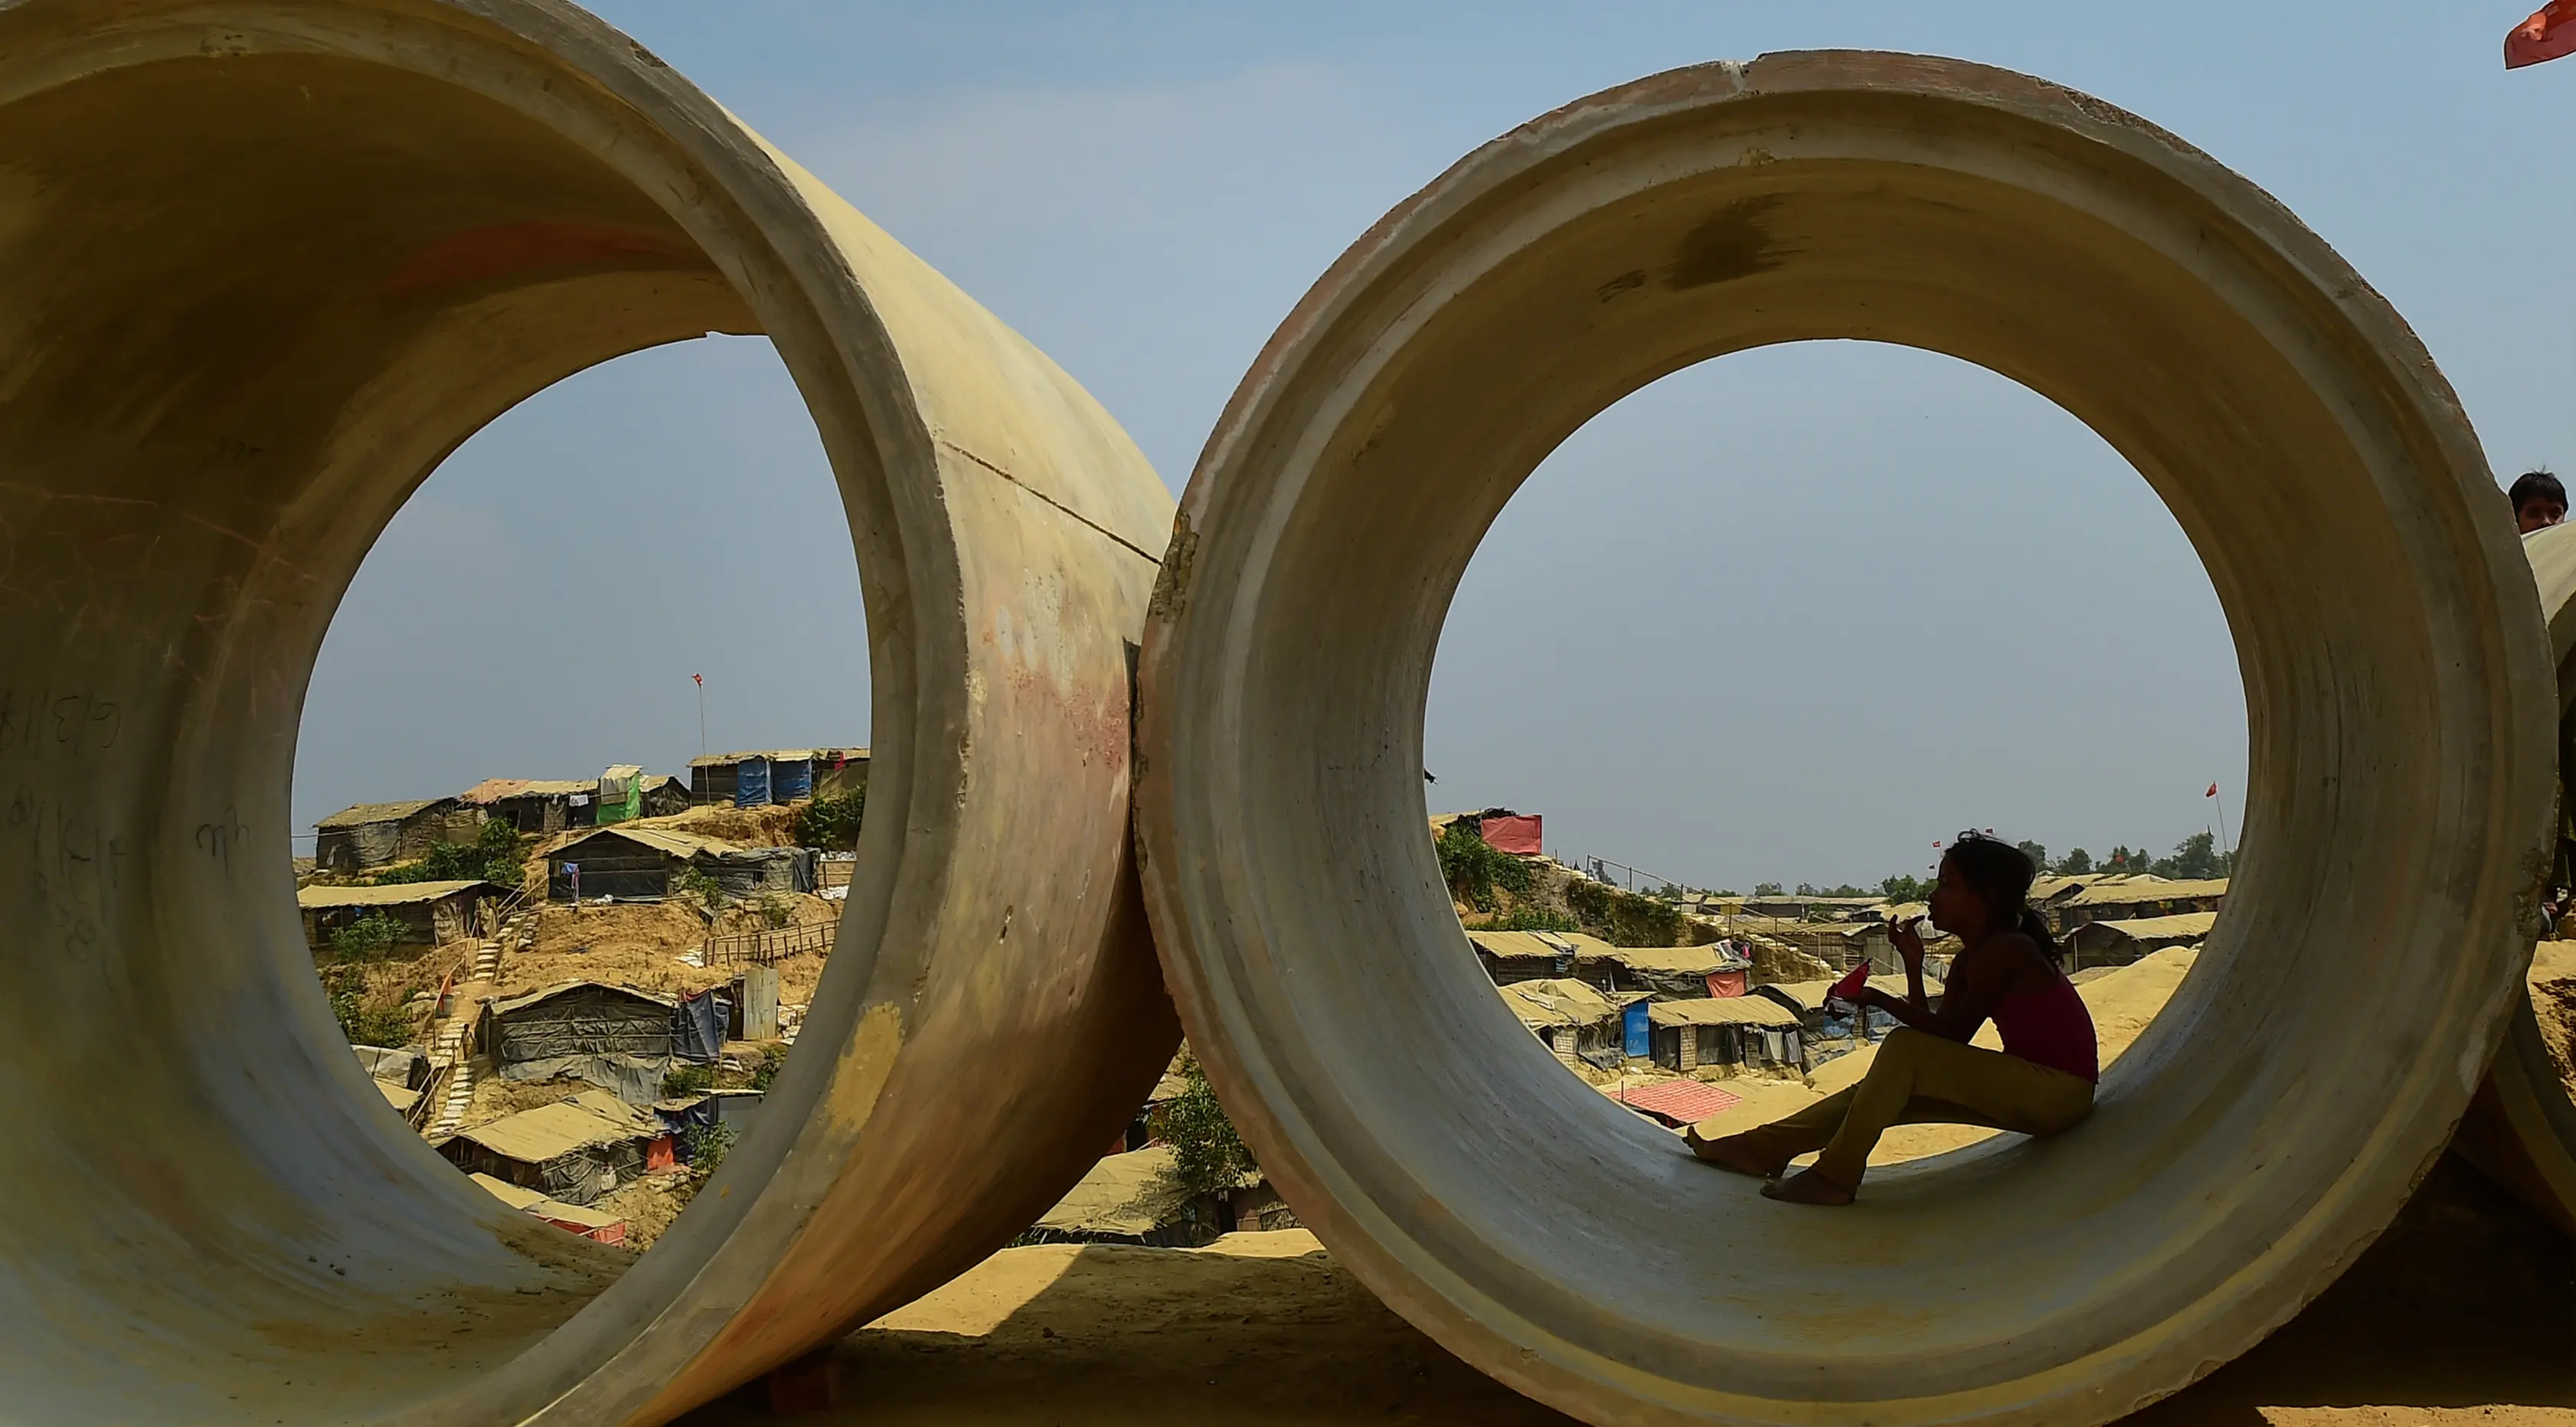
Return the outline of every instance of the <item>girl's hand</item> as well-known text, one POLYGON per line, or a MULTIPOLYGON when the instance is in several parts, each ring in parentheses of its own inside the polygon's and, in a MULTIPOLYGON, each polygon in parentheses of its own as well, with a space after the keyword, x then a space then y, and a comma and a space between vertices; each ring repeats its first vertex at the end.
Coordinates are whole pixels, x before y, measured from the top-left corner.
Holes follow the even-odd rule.
POLYGON ((1892 943, 1910 970, 1920 970, 1925 954, 1925 948, 1919 930, 1923 917, 1906 917, 1891 926, 1890 934, 1892 943))

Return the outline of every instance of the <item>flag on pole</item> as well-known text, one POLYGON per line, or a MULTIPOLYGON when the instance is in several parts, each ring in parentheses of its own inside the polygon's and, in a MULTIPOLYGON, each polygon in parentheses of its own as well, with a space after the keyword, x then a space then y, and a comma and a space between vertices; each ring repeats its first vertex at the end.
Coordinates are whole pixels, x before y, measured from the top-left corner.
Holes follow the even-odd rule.
POLYGON ((701 687, 703 686, 703 678, 702 674, 693 674, 692 677, 694 683, 701 687))
POLYGON ((2504 43, 2504 68, 2511 70, 2559 58, 2576 51, 2576 0, 2552 0, 2509 32, 2504 43))
POLYGON ((2206 791, 2205 798, 2214 798, 2218 796, 2219 791, 2217 783, 2213 782, 2206 791))

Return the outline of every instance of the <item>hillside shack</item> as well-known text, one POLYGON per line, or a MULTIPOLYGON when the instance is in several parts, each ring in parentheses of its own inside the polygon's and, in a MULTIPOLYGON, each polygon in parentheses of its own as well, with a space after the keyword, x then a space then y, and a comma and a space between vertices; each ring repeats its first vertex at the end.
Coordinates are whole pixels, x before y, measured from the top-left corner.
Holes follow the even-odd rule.
POLYGON ((461 803, 479 809, 487 819, 506 822, 523 835, 546 835, 591 825, 595 807, 595 784, 579 781, 493 778, 482 781, 458 796, 461 803))
POLYGON ((691 796, 696 803, 747 807, 792 804, 821 794, 844 795, 864 787, 869 753, 865 747, 757 749, 691 759, 691 796))
POLYGON ((1608 944, 1577 933, 1525 931, 1470 931, 1466 934, 1480 965, 1497 986, 1521 981, 1564 978, 1573 975, 1576 958, 1589 946, 1606 948, 1608 944))
POLYGON ((396 944, 429 946, 487 935, 493 906, 505 890, 482 879, 365 886, 310 886, 298 889, 297 898, 308 946, 318 951, 330 947, 333 933, 369 915, 388 918, 401 925, 396 944))
POLYGON ((670 775, 647 774, 640 780, 640 793, 643 817, 654 818, 673 816, 687 811, 693 804, 689 786, 684 780, 670 775))
POLYGON ((450 796, 436 799, 357 804, 316 821, 316 866, 324 871, 356 872, 422 857, 440 843, 472 844, 479 833, 483 813, 450 796))
POLYGON ((1631 1002, 1645 998, 1638 994, 1607 993, 1574 979, 1529 979, 1498 986, 1498 992, 1515 1017, 1569 1067, 1584 1061, 1614 1071, 1624 1060, 1623 1010, 1631 1002))
POLYGON ((605 1092, 594 1090, 462 1130, 438 1146, 440 1153, 469 1174, 481 1174, 566 1204, 585 1207, 646 1173, 674 1165, 672 1136, 651 1113, 636 1111, 605 1092))
POLYGON ((1750 996, 1652 1002, 1646 1009, 1653 1032, 1653 1057, 1660 1066, 1685 1074, 1704 1066, 1799 1066, 1803 1059, 1800 1016, 1769 998, 1750 996))
POLYGON ((684 871, 697 870, 712 877, 727 897, 746 898, 769 892, 814 892, 817 858, 814 849, 748 846, 674 831, 621 826, 598 830, 548 853, 548 898, 556 902, 572 901, 577 881, 580 899, 647 902, 667 899, 674 880, 684 871))
POLYGON ((1623 948, 1597 943, 1578 951, 1574 975, 1588 983, 1616 991, 1647 994, 1659 1000, 1741 996, 1753 962, 1740 947, 1724 942, 1695 947, 1623 948))
POLYGON ((2054 904, 2060 934, 2072 933, 2086 924, 2105 921, 2133 922, 2192 914, 2216 913, 2227 893, 2228 879, 2175 880, 2143 876, 2097 882, 2054 904))
POLYGON ((2201 911, 2146 918, 2090 921, 2077 926, 2061 939, 2068 952, 2069 973, 2089 968, 2126 966, 2154 952, 2176 946, 2195 946, 2206 940, 2216 920, 2215 911, 2201 911))
POLYGON ((639 765, 613 765, 603 771, 598 780, 593 826, 603 826, 644 817, 642 790, 643 771, 639 765))
POLYGON ((506 1081, 535 1081, 570 1075, 612 1091, 628 1103, 649 1104, 660 1097, 662 1081, 673 1061, 677 1002, 633 987, 577 980, 486 1003, 473 1031, 475 1051, 492 1062, 506 1081))

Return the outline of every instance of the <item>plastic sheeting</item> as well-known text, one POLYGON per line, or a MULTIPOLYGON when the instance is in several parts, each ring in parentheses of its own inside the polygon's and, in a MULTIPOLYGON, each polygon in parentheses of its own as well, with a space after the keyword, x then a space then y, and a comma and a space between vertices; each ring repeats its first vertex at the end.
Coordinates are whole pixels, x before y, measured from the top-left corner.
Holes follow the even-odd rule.
POLYGON ((1481 819, 1480 832, 1484 841, 1496 851, 1516 855, 1537 856, 1543 852, 1541 815, 1488 816, 1481 819))
POLYGON ((671 1029, 672 1053, 677 1059, 702 1064, 714 1063, 721 1054, 731 1010, 729 999, 719 992, 709 990, 682 998, 672 1014, 671 1029))
POLYGON ((500 1069, 504 1081, 539 1081, 568 1076, 609 1091, 628 1104, 649 1106, 661 1097, 666 1076, 673 1063, 672 1057, 612 1053, 588 1055, 569 1055, 504 1063, 500 1069))
POLYGON ((735 805, 739 807, 765 806, 772 802, 771 783, 771 763, 765 758, 746 758, 736 765, 735 805))

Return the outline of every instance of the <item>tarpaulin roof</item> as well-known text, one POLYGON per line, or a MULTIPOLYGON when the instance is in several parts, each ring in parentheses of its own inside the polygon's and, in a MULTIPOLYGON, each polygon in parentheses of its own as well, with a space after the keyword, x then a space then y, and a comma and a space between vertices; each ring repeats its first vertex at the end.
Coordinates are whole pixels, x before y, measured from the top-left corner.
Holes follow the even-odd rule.
POLYGON ((1740 1096, 1691 1079, 1671 1079, 1601 1087, 1603 1093, 1628 1106, 1679 1123, 1697 1123, 1714 1117, 1742 1102, 1740 1096))
POLYGON ((1528 958, 1546 959, 1614 950, 1608 942, 1580 933, 1517 931, 1478 931, 1467 932, 1470 942, 1490 955, 1505 959, 1528 958))
POLYGON ((730 765, 753 759, 776 761, 805 761, 820 758, 867 758, 870 750, 864 746, 830 746, 809 748, 791 748, 739 751, 690 759, 688 766, 693 768, 730 765))
POLYGON ((1063 1232, 1141 1237, 1152 1232, 1172 1207, 1174 1197, 1166 1186, 1176 1153, 1165 1144, 1102 1158, 1059 1202, 1037 1221, 1036 1227, 1063 1232))
POLYGON ((334 829, 383 822, 397 822, 452 801, 446 797, 433 799, 357 804, 318 820, 314 825, 317 829, 334 829))
POLYGON ((1751 964, 1747 958, 1721 945, 1714 944, 1700 947, 1632 948, 1604 946, 1584 950, 1578 957, 1579 961, 1596 960, 1610 962, 1635 972, 1674 975, 1703 975, 1714 972, 1746 969, 1751 964))
POLYGON ((1653 1002, 1648 1009, 1649 1022, 1658 1026, 1748 1025, 1776 1028, 1796 1028, 1800 1023, 1798 1014, 1768 998, 1748 995, 1739 997, 1708 998, 1653 1002))
POLYGON ((716 856, 750 850, 745 845, 686 833, 625 825, 600 829, 558 847, 548 857, 558 860, 580 861, 579 850, 596 841, 620 839, 678 858, 689 859, 702 854, 716 856))
POLYGON ((323 909, 406 905, 439 900, 462 893, 481 889, 497 894, 502 890, 494 884, 480 880, 452 880, 368 886, 312 886, 299 889, 297 895, 298 907, 305 909, 323 909))
POLYGON ((651 1002, 666 1009, 677 1007, 676 1000, 645 991, 629 985, 583 980, 575 980, 555 984, 489 1003, 491 1014, 505 1015, 566 993, 584 988, 597 988, 651 1002))
POLYGON ((2114 906, 2151 902, 2224 896, 2228 890, 2229 878, 2191 880, 2139 879, 2094 884, 2059 904, 2071 908, 2110 905, 2114 906))
POLYGON ((1543 979, 1511 983, 1496 989, 1525 1026, 1576 1026, 1601 1023, 1619 1015, 1622 1004, 1639 998, 1636 992, 1616 999, 1583 982, 1570 979, 1543 979))
POLYGON ((653 1131, 639 1129, 628 1119, 613 1120, 582 1105, 567 1101, 537 1107, 458 1132, 458 1138, 469 1140, 505 1158, 535 1165, 591 1146, 652 1137, 653 1131))
POLYGON ((2079 933, 2091 927, 2105 928, 2135 939, 2144 940, 2205 937, 2211 929, 2218 915, 2212 911, 2136 919, 2096 921, 2077 929, 2079 933))

